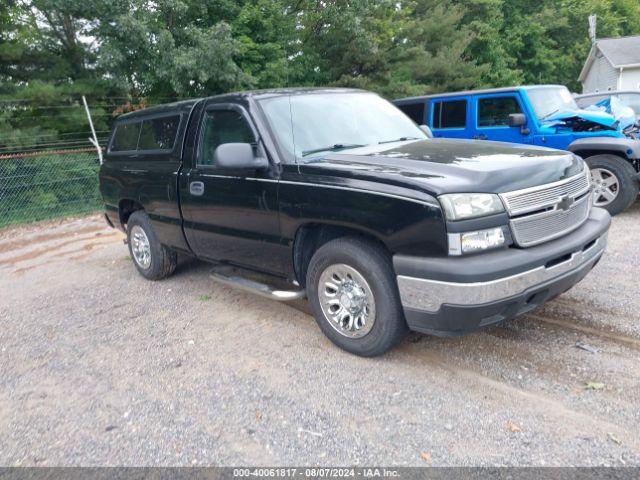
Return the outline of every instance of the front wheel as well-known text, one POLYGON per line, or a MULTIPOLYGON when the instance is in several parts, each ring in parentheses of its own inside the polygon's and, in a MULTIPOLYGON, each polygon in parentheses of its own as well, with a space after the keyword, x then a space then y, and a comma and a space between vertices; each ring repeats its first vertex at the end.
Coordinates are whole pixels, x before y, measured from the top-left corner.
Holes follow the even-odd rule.
POLYGON ((323 332, 333 343, 345 350, 360 356, 370 357, 380 355, 399 343, 406 335, 408 331, 401 304, 390 257, 382 247, 371 241, 354 237, 345 237, 330 241, 321 247, 312 257, 307 272, 307 293, 316 321, 323 332))
POLYGON ((600 207, 606 209, 611 215, 615 215, 621 212, 630 206, 636 199, 638 195, 638 181, 635 179, 636 173, 631 164, 624 159, 615 155, 603 154, 605 155, 597 155, 587 158, 586 161, 591 171, 592 183, 594 188, 593 197, 594 206, 600 207))

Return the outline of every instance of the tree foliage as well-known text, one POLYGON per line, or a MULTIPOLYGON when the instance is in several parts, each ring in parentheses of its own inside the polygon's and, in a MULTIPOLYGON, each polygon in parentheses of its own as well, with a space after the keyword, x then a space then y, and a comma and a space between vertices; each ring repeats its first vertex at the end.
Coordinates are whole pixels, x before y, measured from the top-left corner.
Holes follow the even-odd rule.
POLYGON ((399 0, 109 0, 5 0, 0 3, 0 100, 21 99, 0 111, 0 143, 7 144, 11 137, 29 136, 35 140, 77 130, 84 121, 47 106, 76 105, 80 95, 87 95, 92 104, 100 105, 97 128, 107 128, 110 112, 125 110, 143 98, 148 104, 242 89, 305 85, 340 85, 367 88, 391 97, 461 89, 529 83, 560 83, 578 91, 577 77, 590 48, 587 19, 590 14, 597 14, 599 37, 640 34, 640 3, 636 0, 399 0))

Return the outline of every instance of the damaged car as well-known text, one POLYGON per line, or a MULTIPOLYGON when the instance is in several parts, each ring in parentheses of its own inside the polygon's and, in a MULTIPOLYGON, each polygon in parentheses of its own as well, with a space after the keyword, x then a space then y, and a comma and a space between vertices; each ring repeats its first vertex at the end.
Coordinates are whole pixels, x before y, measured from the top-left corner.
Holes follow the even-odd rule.
POLYGON ((543 146, 570 151, 584 158, 590 169, 594 187, 593 200, 595 205, 604 208, 614 215, 628 208, 638 197, 640 178, 640 144, 638 123, 627 114, 619 115, 605 108, 581 109, 567 87, 557 85, 539 85, 448 93, 400 99, 393 102, 418 124, 428 126, 435 137, 498 141, 543 146))
POLYGON ((631 109, 635 116, 635 123, 640 123, 640 89, 633 91, 611 91, 578 95, 575 96, 576 102, 581 109, 588 109, 595 107, 602 109, 612 114, 616 103, 625 108, 631 109))

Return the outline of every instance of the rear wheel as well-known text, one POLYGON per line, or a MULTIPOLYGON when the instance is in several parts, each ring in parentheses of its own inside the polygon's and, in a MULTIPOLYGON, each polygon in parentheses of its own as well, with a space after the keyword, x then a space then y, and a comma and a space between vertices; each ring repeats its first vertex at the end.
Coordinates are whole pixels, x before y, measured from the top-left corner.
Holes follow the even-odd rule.
POLYGON ((373 241, 351 237, 346 237, 330 241, 319 249, 311 259, 307 273, 307 291, 310 305, 319 326, 323 332, 334 344, 354 354, 367 357, 380 355, 401 342, 408 332, 389 255, 373 241))
POLYGON ((606 209, 612 215, 616 215, 630 206, 636 199, 638 195, 638 181, 635 179, 636 173, 633 167, 624 159, 615 155, 606 155, 598 155, 587 158, 586 161, 590 169, 594 189, 593 196, 594 205, 606 209))
POLYGON ((131 214, 127 223, 127 232, 129 251, 134 264, 139 273, 146 278, 152 280, 159 280, 167 277, 173 273, 177 265, 177 254, 160 243, 153 229, 148 215, 143 211, 139 210, 131 214))

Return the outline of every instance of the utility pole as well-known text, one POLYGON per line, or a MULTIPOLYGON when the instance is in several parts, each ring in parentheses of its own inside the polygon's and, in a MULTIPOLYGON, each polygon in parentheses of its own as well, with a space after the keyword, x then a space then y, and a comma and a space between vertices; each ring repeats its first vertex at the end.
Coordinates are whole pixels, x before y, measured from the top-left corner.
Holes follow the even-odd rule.
POLYGON ((597 38, 597 15, 593 14, 588 17, 589 27, 589 37, 593 45, 594 43, 595 45, 597 38))
POLYGON ((103 159, 102 150, 99 144, 92 120, 90 112, 85 96, 83 94, 82 99, 86 113, 89 123, 92 135, 88 140, 96 149, 98 154, 100 165, 104 164, 103 163, 103 159))

